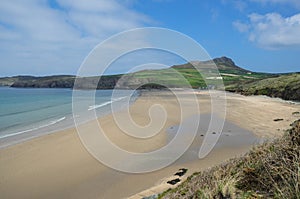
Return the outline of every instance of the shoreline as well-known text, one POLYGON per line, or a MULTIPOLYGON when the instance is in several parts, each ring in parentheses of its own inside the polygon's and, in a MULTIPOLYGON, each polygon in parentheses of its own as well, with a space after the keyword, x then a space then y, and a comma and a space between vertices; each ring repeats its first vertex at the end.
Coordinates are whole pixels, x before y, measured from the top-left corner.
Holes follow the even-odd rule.
POLYGON ((36 132, 35 130, 30 131, 22 133, 15 133, 15 135, 11 135, 10 133, 7 137, 0 138, 0 150, 9 147, 13 147, 14 145, 21 144, 28 141, 44 136, 46 136, 50 134, 57 133, 71 129, 75 127, 73 123, 69 125, 62 128, 57 129, 49 128, 45 130, 41 130, 36 132))
MULTIPOLYGON (((0 150, 0 169, 2 178, 0 180, 1 185, 0 190, 4 198, 74 198, 121 198, 128 197, 154 186, 159 186, 167 178, 183 167, 190 170, 183 176, 188 176, 190 172, 200 170, 220 163, 232 157, 248 151, 249 146, 245 148, 239 146, 230 148, 232 141, 240 143, 241 139, 237 136, 237 140, 231 139, 234 135, 230 136, 224 136, 221 146, 216 148, 203 162, 193 158, 199 148, 197 144, 184 156, 169 167, 155 172, 140 174, 127 174, 110 169, 100 163, 85 150, 76 132, 72 128, 32 139, 0 150), (15 187, 20 187, 17 193, 15 187)), ((282 103, 274 100, 248 97, 226 93, 228 114, 225 120, 246 132, 253 132, 258 138, 280 136, 289 125, 289 121, 299 116, 293 116, 292 112, 299 110, 299 105, 282 103), (277 117, 285 120, 276 122, 272 121, 277 117)), ((151 91, 143 93, 130 107, 131 113, 136 122, 141 125, 147 124, 150 120, 145 111, 150 106, 157 103, 165 105, 167 111, 171 114, 161 132, 165 132, 168 128, 176 126, 180 120, 176 101, 174 97, 164 91, 156 91, 155 96, 151 91)), ((119 130, 113 121, 112 114, 97 119, 109 133, 109 138, 120 147, 130 151, 143 152, 159 148, 163 145, 166 138, 164 133, 159 133, 150 140, 140 142, 131 139, 126 135, 121 135, 119 130)), ((208 97, 206 92, 197 93, 202 110, 201 114, 209 114, 208 97)), ((191 115, 200 110, 190 110, 191 115)), ((85 127, 89 132, 89 123, 85 127)))
MULTIPOLYGON (((76 128, 76 123, 75 125, 73 113, 71 114, 66 113, 64 116, 56 120, 43 124, 36 126, 31 127, 31 129, 25 129, 9 134, 5 135, 2 137, 0 137, 0 149, 1 149, 12 146, 16 144, 22 143, 36 138, 50 134, 68 130, 74 128, 76 128)), ((111 114, 111 110, 107 110, 107 109, 106 105, 110 105, 110 104, 115 102, 113 101, 108 101, 110 102, 105 102, 102 104, 106 103, 108 104, 102 105, 101 103, 101 107, 104 106, 101 110, 101 112, 97 112, 96 115, 97 113, 96 119, 100 119, 100 118, 109 114, 111 114)), ((135 93, 132 97, 133 100, 130 100, 130 105, 136 101, 140 94, 140 92, 135 92, 135 93)), ((85 120, 80 122, 79 125, 80 125, 84 124, 93 120, 96 120, 93 118, 91 119, 85 120)), ((97 105, 92 109, 88 109, 88 111, 96 109, 98 109, 97 105)))
MULTIPOLYGON (((74 120, 73 118, 69 118, 67 119, 71 120, 72 124, 69 123, 68 125, 63 125, 63 127, 54 128, 51 126, 47 127, 46 126, 44 130, 42 126, 42 130, 39 129, 35 130, 31 130, 27 132, 21 133, 15 133, 15 135, 7 135, 7 137, 0 138, 0 149, 1 149, 12 146, 18 144, 43 136, 54 133, 56 133, 74 128, 75 128, 74 120)), ((238 95, 242 97, 257 98, 276 101, 280 103, 284 103, 296 105, 300 105, 300 102, 296 101, 286 100, 276 97, 276 98, 264 95, 243 95, 239 93, 229 92, 230 91, 225 91, 227 96, 228 95, 238 95)), ((130 103, 134 103, 142 93, 151 92, 166 92, 163 90, 156 89, 158 90, 152 89, 154 90, 141 90, 137 95, 134 101, 130 103)), ((102 114, 104 115, 97 116, 98 121, 103 116, 111 114, 111 112, 109 111, 102 114)), ((91 121, 86 121, 81 124, 83 124, 91 121)), ((203 92, 208 92, 206 91, 202 91, 201 89, 200 93, 203 92)), ((195 92, 199 92, 199 90, 194 90, 195 92)), ((65 118, 67 117, 66 115, 65 118)), ((28 130, 23 130, 26 131, 28 130)))

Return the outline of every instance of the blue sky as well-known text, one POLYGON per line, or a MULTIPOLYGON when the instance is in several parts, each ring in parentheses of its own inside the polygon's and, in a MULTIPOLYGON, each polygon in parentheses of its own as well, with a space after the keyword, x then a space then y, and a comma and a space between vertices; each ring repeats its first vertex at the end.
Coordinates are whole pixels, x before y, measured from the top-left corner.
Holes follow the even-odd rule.
MULTIPOLYGON (((253 71, 276 72, 283 72, 300 71, 299 57, 300 53, 300 0, 178 0, 63 0, 2 0, 0 4, 0 76, 31 75, 75 74, 86 56, 96 45, 116 33, 138 27, 162 27, 178 31, 191 37, 204 47, 211 57, 227 56, 231 58, 240 66, 253 71)), ((115 73, 127 71, 120 65, 113 69, 115 73)))

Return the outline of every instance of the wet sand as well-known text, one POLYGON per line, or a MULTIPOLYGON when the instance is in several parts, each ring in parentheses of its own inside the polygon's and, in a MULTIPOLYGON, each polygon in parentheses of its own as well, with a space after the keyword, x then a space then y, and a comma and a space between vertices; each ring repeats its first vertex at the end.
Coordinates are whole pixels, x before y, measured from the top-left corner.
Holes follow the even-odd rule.
MULTIPOLYGON (((300 110, 300 105, 285 102, 281 100, 258 96, 254 97, 246 97, 234 94, 227 94, 227 113, 224 131, 221 135, 218 144, 206 158, 199 160, 197 156, 203 137, 201 135, 203 130, 199 129, 197 136, 189 150, 182 157, 169 167, 158 171, 142 174, 128 174, 111 169, 98 162, 94 157, 87 152, 74 128, 50 134, 8 147, 0 150, 0 188, 1 198, 122 198, 135 195, 135 199, 164 190, 169 185, 165 182, 173 178, 174 173, 181 168, 187 168, 188 172, 182 177, 184 178, 193 172, 218 164, 228 159, 242 154, 248 151, 252 144, 258 143, 260 138, 272 138, 282 135, 283 131, 289 128, 289 124, 300 116, 291 114, 300 110), (280 117, 283 121, 272 121, 280 117)), ((166 121, 157 134, 149 139, 136 139, 123 133, 113 119, 112 114, 99 118, 98 121, 109 139, 118 146, 128 151, 139 152, 152 151, 165 145, 169 138, 170 134, 181 122, 181 112, 175 97, 169 93, 162 91, 144 92, 130 108, 132 119, 138 124, 142 126, 146 125, 151 121, 147 110, 154 104, 159 104, 164 107, 168 116, 166 121)), ((197 95, 201 110, 188 106, 184 107, 186 111, 183 120, 198 114, 205 116, 210 114, 210 99, 207 92, 202 92, 197 95)), ((92 121, 81 126, 88 132, 93 130, 92 125, 97 121, 92 121)), ((159 112, 154 112, 152 116, 159 120, 163 119, 159 112)), ((116 114, 125 114, 121 111, 116 114)), ((186 102, 190 101, 187 96, 186 102)))

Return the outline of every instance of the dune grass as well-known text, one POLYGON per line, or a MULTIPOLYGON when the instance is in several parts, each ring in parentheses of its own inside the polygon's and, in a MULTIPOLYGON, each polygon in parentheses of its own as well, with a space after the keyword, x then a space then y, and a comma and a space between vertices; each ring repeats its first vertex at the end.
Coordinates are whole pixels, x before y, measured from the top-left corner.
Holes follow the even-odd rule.
POLYGON ((242 82, 236 81, 236 84, 232 84, 232 85, 227 84, 226 90, 233 92, 238 92, 245 95, 265 95, 273 97, 278 97, 287 100, 295 100, 300 101, 300 73, 295 73, 293 74, 283 74, 279 76, 262 79, 257 81, 258 80, 253 80, 253 82, 248 82, 244 83, 242 82))
POLYGON ((223 164, 192 175, 182 184, 175 189, 167 191, 159 195, 159 198, 182 198, 197 199, 212 198, 216 199, 243 198, 261 198, 300 199, 300 119, 292 124, 292 128, 282 137, 272 141, 263 144, 254 148, 248 153, 242 157, 233 159, 223 164))

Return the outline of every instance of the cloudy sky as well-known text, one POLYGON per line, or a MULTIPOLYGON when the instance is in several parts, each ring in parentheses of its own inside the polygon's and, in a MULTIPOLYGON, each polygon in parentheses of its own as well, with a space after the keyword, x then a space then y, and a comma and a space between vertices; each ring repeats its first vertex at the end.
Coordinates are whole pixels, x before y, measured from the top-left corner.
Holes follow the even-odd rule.
MULTIPOLYGON (((140 27, 162 27, 178 31, 187 35, 195 40, 204 47, 211 57, 227 56, 231 58, 239 65, 250 70, 270 72, 281 72, 300 71, 299 57, 300 53, 300 0, 164 0, 25 0, 1 0, 0 7, 0 76, 27 75, 75 74, 86 56, 96 45, 113 35, 122 31, 140 27)), ((113 71, 116 73, 124 71, 121 65, 113 71)), ((138 38, 134 38, 130 43, 138 38)))

